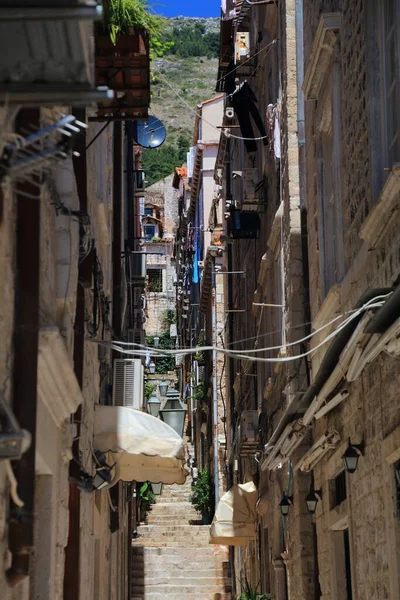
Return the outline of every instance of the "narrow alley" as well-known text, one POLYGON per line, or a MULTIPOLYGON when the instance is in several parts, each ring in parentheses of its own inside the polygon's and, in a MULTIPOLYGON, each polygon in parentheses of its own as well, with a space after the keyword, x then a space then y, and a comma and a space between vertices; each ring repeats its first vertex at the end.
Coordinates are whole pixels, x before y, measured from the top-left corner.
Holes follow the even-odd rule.
POLYGON ((0 600, 400 600, 400 0, 31 0, 0 0, 0 600))
MULTIPOLYGON (((210 525, 202 525, 201 516, 193 507, 189 501, 192 479, 190 475, 183 486, 176 485, 164 486, 161 496, 156 496, 156 501, 146 519, 146 523, 138 526, 138 536, 133 543, 132 568, 132 600, 227 600, 231 598, 231 584, 228 547, 222 546, 213 546, 209 544, 210 525)), ((188 457, 193 455, 193 446, 188 444, 188 457)))

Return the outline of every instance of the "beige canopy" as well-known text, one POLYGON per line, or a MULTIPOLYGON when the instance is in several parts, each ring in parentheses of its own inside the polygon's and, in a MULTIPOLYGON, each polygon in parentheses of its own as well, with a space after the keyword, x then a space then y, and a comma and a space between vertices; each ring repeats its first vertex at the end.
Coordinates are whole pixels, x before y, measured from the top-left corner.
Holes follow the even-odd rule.
POLYGON ((256 513, 257 489, 253 482, 235 485, 220 498, 210 530, 210 543, 233 546, 239 546, 246 545, 248 541, 256 538, 256 513))
POLYGON ((149 481, 153 483, 176 484, 184 484, 186 477, 184 443, 181 437, 166 423, 146 413, 126 407, 96 405, 94 429, 94 448, 102 452, 111 454, 110 461, 116 462, 115 476, 113 483, 118 479, 125 481, 149 481))

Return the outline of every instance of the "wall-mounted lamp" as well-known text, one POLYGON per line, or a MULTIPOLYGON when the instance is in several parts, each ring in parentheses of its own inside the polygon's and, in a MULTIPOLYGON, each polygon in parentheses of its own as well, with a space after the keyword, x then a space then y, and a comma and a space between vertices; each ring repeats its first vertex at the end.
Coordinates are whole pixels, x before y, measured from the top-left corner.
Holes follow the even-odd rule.
POLYGON ((349 473, 354 473, 357 468, 359 458, 364 455, 364 451, 365 445, 363 441, 359 444, 352 444, 349 437, 349 443, 348 447, 342 457, 344 464, 345 470, 349 473))
POLYGON ((155 374, 156 366, 153 360, 150 363, 148 369, 149 367, 149 373, 151 374, 155 374))
POLYGON ((288 515, 291 504, 292 506, 293 501, 293 497, 287 495, 284 491, 284 495, 279 505, 280 507, 281 512, 282 516, 286 517, 288 515))
POLYGON ((155 348, 158 348, 160 339, 158 335, 156 334, 153 338, 153 344, 155 348))
POLYGON ((147 410, 149 414, 157 418, 159 415, 160 410, 161 406, 161 401, 157 396, 155 392, 156 391, 153 391, 148 401, 147 402, 147 410))
POLYGON ((167 395, 168 387, 168 383, 165 379, 159 384, 159 388, 160 394, 161 396, 165 396, 167 395))
POLYGON ((315 490, 311 484, 310 489, 310 490, 307 496, 306 497, 306 503, 308 511, 312 516, 315 513, 318 501, 322 501, 322 491, 320 490, 315 490))
POLYGON ((96 469, 96 473, 93 478, 92 485, 93 485, 93 489, 98 491, 104 488, 111 482, 112 478, 112 471, 115 465, 108 465, 106 457, 102 452, 96 451, 95 454, 97 465, 96 469))

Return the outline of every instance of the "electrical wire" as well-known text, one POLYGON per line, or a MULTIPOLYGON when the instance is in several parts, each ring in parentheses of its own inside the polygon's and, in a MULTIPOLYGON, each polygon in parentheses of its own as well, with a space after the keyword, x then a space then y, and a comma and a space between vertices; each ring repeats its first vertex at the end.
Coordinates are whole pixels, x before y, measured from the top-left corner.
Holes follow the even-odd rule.
MULTIPOLYGON (((358 309, 348 311, 336 317, 310 334, 296 341, 285 344, 285 347, 300 345, 336 322, 337 320, 349 315, 339 326, 340 327, 328 336, 329 340, 333 334, 334 336, 345 327, 355 318, 364 311, 373 308, 378 308, 382 305, 382 301, 392 294, 391 293, 379 296, 372 299, 358 309)), ((128 342, 118 342, 122 345, 127 346, 133 346, 141 348, 145 351, 150 351, 153 356, 168 354, 189 354, 196 353, 201 350, 204 351, 212 351, 215 346, 205 346, 175 350, 166 350, 151 348, 137 344, 133 344, 128 342)), ((217 351, 233 356, 237 355, 241 357, 246 352, 246 358, 252 359, 247 355, 262 352, 268 352, 281 349, 282 345, 262 348, 254 348, 246 350, 230 350, 216 346, 217 351)), ((309 352, 316 350, 320 345, 311 349, 309 352)))
MULTIPOLYGON (((188 109, 198 117, 202 119, 202 121, 208 125, 219 133, 223 133, 227 137, 231 137, 239 140, 248 141, 254 141, 266 139, 269 136, 255 137, 247 138, 234 135, 229 132, 227 128, 220 129, 213 124, 208 121, 202 116, 200 116, 197 109, 193 109, 190 105, 180 94, 175 88, 163 75, 159 69, 154 68, 161 80, 163 80, 167 85, 188 109)), ((242 62, 240 66, 242 66, 260 53, 265 50, 269 50, 277 41, 277 39, 275 39, 266 46, 261 49, 246 60, 242 62)), ((236 71, 236 68, 230 71, 217 81, 217 83, 223 79, 224 79, 230 74, 236 71)))
MULTIPOLYGON (((111 346, 112 349, 125 354, 146 355, 157 357, 176 355, 194 354, 200 351, 208 351, 212 350, 239 359, 247 360, 252 362, 271 363, 282 363, 289 362, 300 359, 312 354, 341 332, 348 324, 360 315, 363 311, 374 308, 382 307, 383 301, 377 303, 377 300, 386 298, 391 294, 387 294, 382 296, 377 296, 355 311, 346 319, 332 332, 328 335, 318 344, 309 350, 297 355, 282 357, 266 358, 249 356, 249 352, 254 352, 254 349, 250 350, 233 351, 217 346, 206 346, 183 349, 169 350, 160 349, 159 350, 138 344, 134 344, 126 342, 119 342, 120 345, 110 342, 95 341, 100 344, 104 343, 111 346), (139 349, 131 350, 120 346, 125 346, 138 348, 139 349)), ((299 344, 310 336, 296 342, 299 344)), ((329 325, 325 325, 313 334, 315 335, 318 331, 329 325)), ((281 348, 281 346, 273 348, 276 349, 281 348)), ((271 349, 260 349, 266 351, 271 349)))

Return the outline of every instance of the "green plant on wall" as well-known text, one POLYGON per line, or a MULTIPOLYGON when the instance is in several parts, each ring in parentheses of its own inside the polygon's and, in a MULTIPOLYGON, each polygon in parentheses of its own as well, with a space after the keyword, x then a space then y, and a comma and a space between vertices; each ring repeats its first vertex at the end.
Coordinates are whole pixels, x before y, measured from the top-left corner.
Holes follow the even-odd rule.
POLYGON ((194 508, 204 516, 208 520, 210 520, 213 512, 213 488, 211 478, 208 470, 204 469, 198 471, 198 477, 195 483, 192 494, 191 494, 189 499, 194 508))
POLYGON ((173 41, 168 41, 165 37, 165 30, 166 20, 155 14, 146 0, 104 0, 104 22, 107 30, 114 45, 117 43, 119 35, 129 33, 129 29, 141 28, 148 32, 150 39, 150 49, 152 58, 160 57, 166 52, 170 50, 173 45, 173 41))
POLYGON ((152 393, 157 387, 157 385, 149 382, 148 382, 146 383, 145 384, 145 388, 144 392, 146 400, 147 401, 148 401, 152 393))
POLYGON ((241 585, 242 589, 241 594, 237 596, 237 600, 272 600, 272 597, 268 594, 258 593, 258 585, 256 588, 252 588, 246 576, 244 585, 241 585))
POLYGON ((142 484, 139 489, 139 495, 140 505, 142 510, 148 511, 155 497, 151 489, 151 484, 147 481, 142 484))
MULTIPOLYGON (((165 374, 171 371, 175 368, 175 360, 174 356, 167 356, 163 357, 154 357, 153 359, 156 365, 156 374, 165 374)), ((170 337, 169 330, 159 335, 158 350, 167 349, 174 349, 175 345, 174 339, 170 337)), ((147 336, 146 340, 147 346, 154 346, 154 336, 147 336)))
POLYGON ((197 404, 199 404, 204 400, 206 399, 207 395, 206 385, 205 382, 201 382, 193 386, 192 391, 192 397, 197 404))
POLYGON ((169 330, 171 324, 175 324, 176 322, 176 313, 175 309, 166 309, 163 313, 161 317, 161 322, 163 329, 168 330, 169 330))

